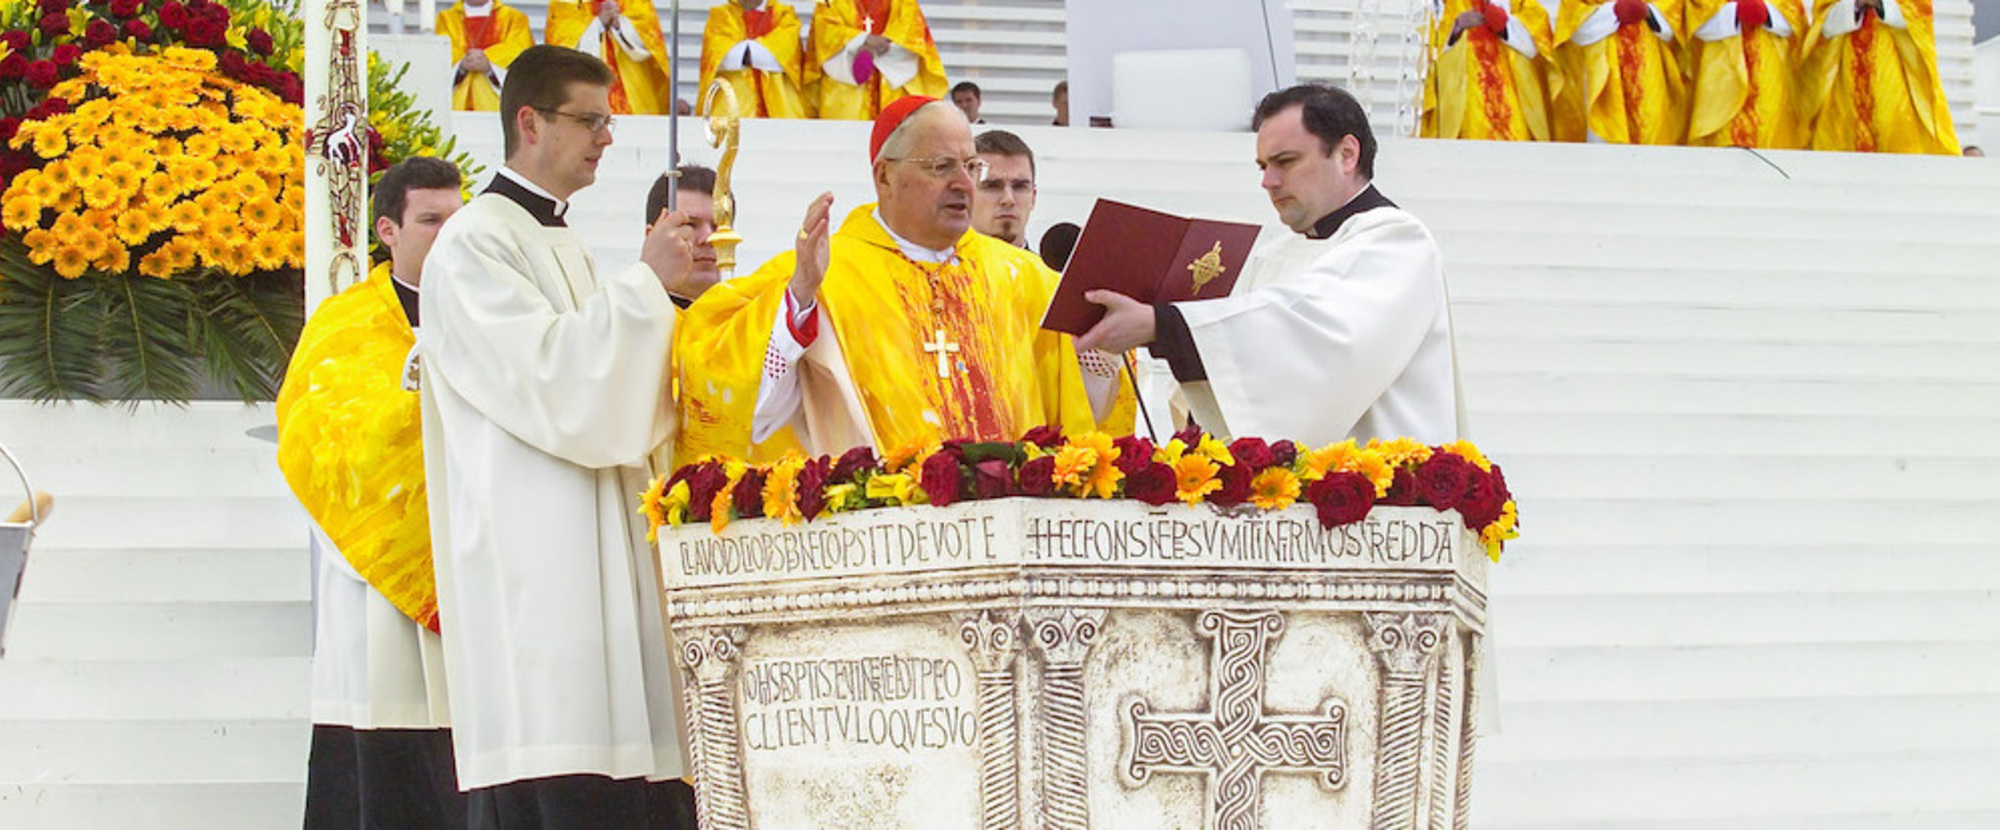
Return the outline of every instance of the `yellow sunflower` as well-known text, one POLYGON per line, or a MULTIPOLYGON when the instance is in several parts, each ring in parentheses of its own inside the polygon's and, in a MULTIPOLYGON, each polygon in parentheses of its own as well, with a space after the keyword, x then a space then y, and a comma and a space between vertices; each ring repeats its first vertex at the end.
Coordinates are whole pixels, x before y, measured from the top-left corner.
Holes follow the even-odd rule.
POLYGON ((19 231, 39 227, 43 207, 32 195, 22 194, 9 199, 0 205, 0 220, 7 228, 19 231))
POLYGON ((220 149, 218 139, 213 135, 206 133, 197 133, 186 138, 183 142, 184 152, 189 156, 202 159, 212 159, 220 149))
POLYGON ((82 276, 88 266, 90 258, 85 255, 73 245, 63 245, 54 250, 53 263, 58 274, 65 278, 74 279, 82 276))
POLYGON ((146 276, 162 279, 170 278, 178 270, 173 267, 172 257, 162 248, 141 258, 138 267, 139 273, 146 276))
POLYGON ((122 194, 128 196, 139 192, 144 180, 134 165, 128 162, 120 161, 109 164, 105 167, 101 178, 112 185, 122 194))
POLYGON ((115 226, 118 237, 127 244, 136 245, 142 243, 166 223, 163 209, 149 202, 139 202, 117 215, 115 226))
POLYGON ((1222 483, 1217 477, 1220 468, 1217 463, 1205 456, 1197 454, 1186 454, 1174 461, 1171 466, 1175 475, 1177 499, 1191 505, 1199 502, 1207 495, 1222 488, 1222 483))
POLYGON ((84 202, 94 208, 108 209, 120 203, 125 194, 114 182, 102 177, 96 177, 82 184, 81 192, 84 202))
POLYGON ((1272 467, 1259 472, 1251 482, 1251 502, 1264 510, 1280 510, 1290 506, 1296 501, 1301 491, 1299 479, 1289 470, 1282 467, 1272 467))

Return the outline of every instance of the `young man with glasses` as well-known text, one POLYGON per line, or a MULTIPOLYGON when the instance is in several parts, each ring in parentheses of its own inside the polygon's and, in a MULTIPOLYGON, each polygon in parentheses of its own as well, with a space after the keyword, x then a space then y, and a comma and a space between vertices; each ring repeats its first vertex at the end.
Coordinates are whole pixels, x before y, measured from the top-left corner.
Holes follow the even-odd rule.
POLYGON ((878 202, 853 208, 835 232, 830 193, 813 201, 791 253, 781 254, 750 275, 715 286, 689 310, 682 348, 705 357, 682 376, 683 410, 702 413, 686 420, 676 457, 691 458, 711 453, 738 456, 788 424, 811 453, 836 453, 864 444, 883 452, 958 438, 986 441, 1013 440, 1031 428, 1052 423, 1074 432, 1099 428, 1130 432, 1129 411, 1118 425, 1098 423, 1119 390, 1107 379, 1089 389, 1069 337, 1038 329, 1058 277, 1028 251, 971 231, 973 189, 987 167, 975 152, 968 122, 951 103, 915 96, 892 103, 875 122, 869 150, 878 202))
POLYGON ((561 828, 693 828, 692 795, 685 783, 671 648, 643 523, 635 521, 631 500, 652 474, 647 460, 673 433, 676 415, 663 393, 676 316, 670 294, 692 291, 691 236, 686 215, 668 212, 653 224, 636 264, 601 273, 565 221, 570 196, 591 184, 612 138, 609 70, 595 57, 560 47, 535 46, 517 58, 501 95, 506 162, 487 189, 443 227, 426 263, 419 354, 431 527, 459 782, 469 793, 469 824, 482 830, 561 828))
POLYGON ((980 157, 986 164, 986 171, 977 184, 974 201, 973 227, 980 232, 1025 249, 1028 245, 1027 225, 1036 200, 1035 163, 1032 150, 1016 134, 1002 130, 990 130, 979 135, 974 142, 980 157))

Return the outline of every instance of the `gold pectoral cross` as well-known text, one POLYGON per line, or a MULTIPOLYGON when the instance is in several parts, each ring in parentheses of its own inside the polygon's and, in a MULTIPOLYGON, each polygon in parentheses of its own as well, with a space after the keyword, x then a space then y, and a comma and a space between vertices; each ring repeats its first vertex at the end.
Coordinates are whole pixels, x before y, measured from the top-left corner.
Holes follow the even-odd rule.
POLYGON ((1219 276, 1226 270, 1221 261, 1221 246, 1219 240, 1210 251, 1192 261, 1185 267, 1193 273, 1193 283, 1194 293, 1198 296, 1206 284, 1219 276))
POLYGON ((960 348, 959 344, 947 340, 944 329, 940 328, 935 330, 935 341, 925 341, 922 345, 925 352, 935 354, 937 363, 937 376, 942 380, 950 377, 950 359, 947 355, 959 352, 960 348))

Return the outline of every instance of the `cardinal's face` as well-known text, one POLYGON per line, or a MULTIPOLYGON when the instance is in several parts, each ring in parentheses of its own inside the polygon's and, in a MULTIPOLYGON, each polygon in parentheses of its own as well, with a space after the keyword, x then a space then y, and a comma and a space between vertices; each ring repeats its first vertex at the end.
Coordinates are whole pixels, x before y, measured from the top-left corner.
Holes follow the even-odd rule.
POLYGON ((952 247, 970 226, 975 181, 966 164, 978 160, 968 123, 954 107, 928 105, 911 116, 914 138, 894 161, 885 159, 876 164, 876 184, 881 214, 893 232, 926 248, 940 250, 952 247))

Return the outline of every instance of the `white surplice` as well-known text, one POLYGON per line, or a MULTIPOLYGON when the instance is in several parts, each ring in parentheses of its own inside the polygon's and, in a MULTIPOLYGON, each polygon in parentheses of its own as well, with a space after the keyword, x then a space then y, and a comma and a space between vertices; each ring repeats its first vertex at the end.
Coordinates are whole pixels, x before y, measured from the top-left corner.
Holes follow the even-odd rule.
POLYGON ((1428 230, 1413 215, 1394 207, 1377 207, 1352 215, 1326 240, 1292 236, 1258 249, 1228 298, 1174 304, 1185 320, 1207 374, 1207 381, 1182 384, 1182 394, 1196 422, 1217 435, 1295 440, 1310 447, 1354 439, 1411 437, 1434 445, 1459 439, 1461 430, 1450 322, 1440 251, 1428 230))
POLYGON ((653 555, 635 509, 648 475, 647 457, 673 433, 675 413, 665 396, 675 308, 653 272, 644 264, 599 276, 584 245, 565 227, 544 225, 518 201, 491 191, 474 199, 442 228, 424 268, 420 342, 424 436, 434 550, 460 787, 471 789, 525 779, 576 773, 661 780, 685 774, 673 649, 663 622, 653 555))
POLYGON ((310 531, 317 568, 315 583, 315 644, 312 663, 312 723, 366 729, 441 729, 450 725, 441 643, 438 635, 418 625, 363 579, 316 524, 310 531))

